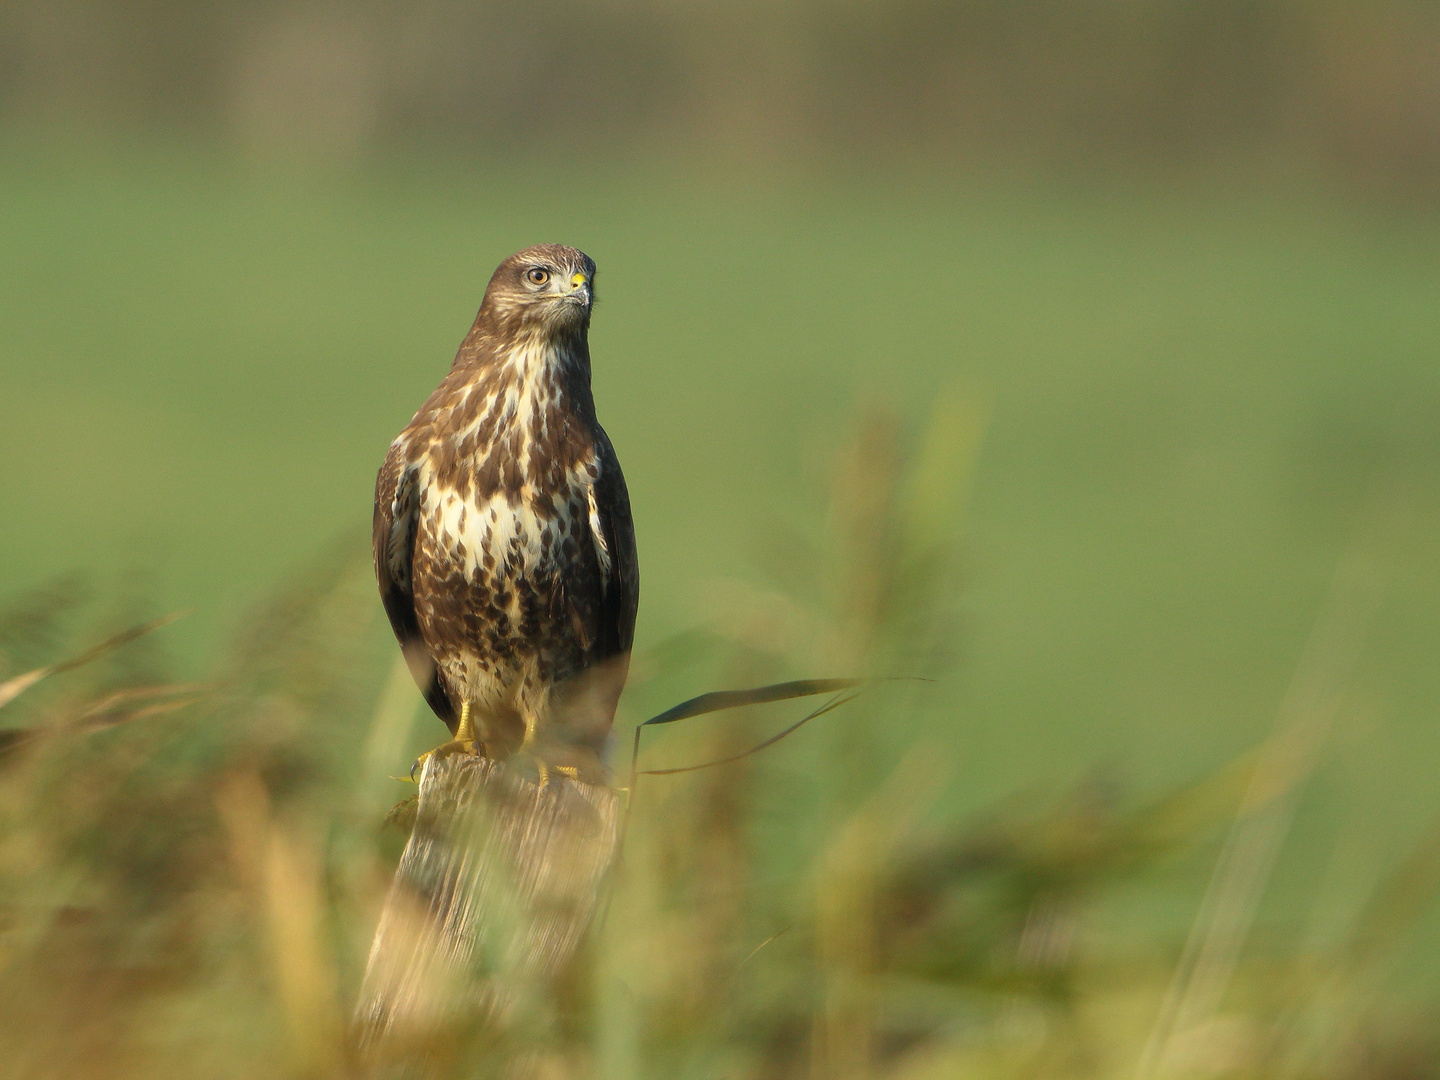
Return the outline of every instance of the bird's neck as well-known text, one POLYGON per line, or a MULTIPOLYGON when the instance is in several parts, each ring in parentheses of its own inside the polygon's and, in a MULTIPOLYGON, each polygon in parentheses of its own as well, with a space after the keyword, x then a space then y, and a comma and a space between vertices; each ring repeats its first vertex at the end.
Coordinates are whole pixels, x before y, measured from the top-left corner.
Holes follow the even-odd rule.
POLYGON ((513 338, 501 349, 478 349, 467 356, 463 349, 443 387, 430 404, 435 420, 444 415, 449 439, 461 456, 479 462, 496 455, 529 458, 531 449, 542 448, 545 456, 567 467, 594 454, 595 409, 591 392, 588 348, 583 335, 564 337, 532 335, 513 338))
POLYGON ((532 429, 547 425, 547 415, 555 412, 593 414, 593 400, 590 387, 590 359, 584 335, 563 337, 535 335, 515 342, 508 350, 495 356, 492 370, 502 394, 515 397, 516 402, 513 423, 532 429))

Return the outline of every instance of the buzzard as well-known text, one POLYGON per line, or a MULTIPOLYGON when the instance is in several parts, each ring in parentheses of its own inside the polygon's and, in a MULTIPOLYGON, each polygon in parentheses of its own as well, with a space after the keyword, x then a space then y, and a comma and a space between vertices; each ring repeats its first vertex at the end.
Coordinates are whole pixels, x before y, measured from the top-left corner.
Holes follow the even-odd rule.
POLYGON ((595 262, 571 246, 542 245, 525 249, 500 263, 448 374, 391 445, 377 479, 373 534, 374 561, 383 604, 415 680, 454 738, 431 753, 465 752, 504 760, 524 751, 544 784, 549 766, 586 779, 603 779, 602 752, 626 676, 638 603, 638 562, 627 488, 613 447, 596 417, 587 337, 594 297, 595 262))

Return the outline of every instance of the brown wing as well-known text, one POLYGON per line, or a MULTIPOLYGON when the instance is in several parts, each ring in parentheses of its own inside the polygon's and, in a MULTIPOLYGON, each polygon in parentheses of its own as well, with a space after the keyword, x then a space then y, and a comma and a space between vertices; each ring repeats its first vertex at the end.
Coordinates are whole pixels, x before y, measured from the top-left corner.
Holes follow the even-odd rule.
POLYGON ((583 591, 583 599, 571 593, 572 612, 577 632, 583 638, 583 670, 568 681, 552 701, 549 732, 551 738, 570 745, 571 752, 588 748, 588 752, 565 759, 580 770, 579 776, 602 776, 604 750, 627 674, 638 605, 639 581, 636 546, 627 488, 614 451, 602 430, 596 440, 600 458, 600 475, 595 485, 591 524, 594 554, 575 562, 580 574, 567 588, 583 591))
POLYGON ((597 663, 617 654, 628 653, 632 647, 639 600, 639 569, 634 528, 627 486, 615 452, 607 436, 600 429, 598 441, 600 456, 600 476, 596 484, 596 501, 601 530, 609 556, 609 572, 606 577, 594 654, 597 663))
POLYGON ((458 722, 456 710, 422 638, 415 611, 411 578, 419 502, 419 482, 416 470, 406 464, 403 442, 398 440, 391 447, 377 478, 373 525, 373 555, 381 599, 412 675, 435 714, 454 731, 458 722))

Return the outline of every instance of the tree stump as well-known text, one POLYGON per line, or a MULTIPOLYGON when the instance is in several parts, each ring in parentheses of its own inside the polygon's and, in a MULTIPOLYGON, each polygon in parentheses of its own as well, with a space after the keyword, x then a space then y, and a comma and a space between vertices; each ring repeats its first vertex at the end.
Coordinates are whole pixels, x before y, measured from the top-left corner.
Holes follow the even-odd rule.
POLYGON ((375 935, 354 1020, 355 1040, 363 1059, 385 1075, 455 1074, 480 1046, 490 1057, 515 1062, 533 1051, 555 1024, 555 996, 597 911, 605 878, 615 858, 620 815, 617 792, 554 774, 543 788, 500 761, 455 755, 426 760, 420 784, 416 821, 398 867, 375 935))

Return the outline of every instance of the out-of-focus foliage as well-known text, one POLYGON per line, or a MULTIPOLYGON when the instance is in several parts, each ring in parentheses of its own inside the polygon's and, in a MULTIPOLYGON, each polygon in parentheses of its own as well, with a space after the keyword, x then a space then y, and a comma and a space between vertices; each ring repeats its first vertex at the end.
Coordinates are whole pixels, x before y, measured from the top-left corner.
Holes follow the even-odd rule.
POLYGON ((481 147, 501 158, 526 149, 614 150, 658 144, 746 157, 993 158, 1112 169, 1141 165, 1213 166, 1217 157, 1300 162, 1378 193, 1429 199, 1440 174, 1440 14, 1434 5, 1403 0, 1147 0, 1143 2, 1016 0, 812 0, 714 5, 600 0, 560 7, 437 0, 281 4, 12 0, 0 10, 0 114, 23 122, 91 127, 124 122, 218 135, 261 157, 348 160, 394 146, 481 147))
MULTIPOLYGON (((817 720, 769 750, 720 769, 640 780, 623 871, 561 1023, 514 1034, 554 1076, 614 1079, 1059 1077, 1414 1078, 1439 1076, 1434 798, 1440 433, 1435 197, 1440 188, 1440 6, 1403 0, 693 4, 608 0, 552 5, 13 0, 0 6, 0 446, 0 1026, 0 1077, 337 1077, 353 1070, 344 1029, 402 833, 384 824, 412 756, 442 737, 393 655, 358 534, 259 601, 277 566, 363 514, 382 448, 443 371, 497 258, 537 239, 579 243, 602 263, 596 390, 635 494, 647 588, 626 724, 701 690, 803 676, 904 676, 817 720), (1338 637, 1364 653, 1353 681, 1298 678, 1273 737, 1265 737, 1328 578, 1380 488, 1415 511, 1409 533, 1359 551, 1387 569, 1383 609, 1368 636, 1341 617, 1338 637), (136 565, 163 568, 120 598, 71 577, 16 591, 77 563, 104 586, 136 565), (1290 171, 1336 179, 1364 199, 1318 197, 1290 171), (851 429, 830 420, 857 391, 869 404, 851 429), (214 640, 242 606, 251 612, 224 648, 214 640), (178 607, 195 617, 132 637, 178 607)), ((755 745, 794 715, 778 707, 672 725, 648 742, 642 766, 721 759, 755 745)), ((456 1050, 483 1071, 515 1050, 458 1034, 456 1050)))
MULTIPOLYGON (((1285 735, 1213 774, 1138 801, 1100 773, 1066 791, 1018 795, 973 818, 943 813, 952 749, 918 740, 906 723, 927 683, 885 683, 762 754, 717 769, 641 779, 622 868, 566 1016, 525 1048, 532 1075, 563 1077, 937 1080, 956 1077, 1422 1077, 1440 1070, 1440 1054, 1420 1002, 1396 994, 1385 972, 1440 886, 1440 846, 1431 834, 1392 873, 1367 883, 1372 899, 1333 943, 1308 944, 1274 932, 1245 934, 1214 1004, 1173 1030, 1157 1027, 1168 995, 1186 992, 1180 935, 1105 931, 1104 911, 1143 918, 1154 897, 1181 886, 1192 937, 1238 924, 1198 899, 1239 876, 1254 904, 1269 870, 1220 855, 1310 770, 1266 771, 1285 735)), ((101 730, 76 722, 138 681, 122 645, 98 662, 56 675, 51 692, 16 695, 0 719, 34 734, 0 759, 0 1074, 19 1077, 339 1077, 356 1073, 343 1033, 375 916, 402 838, 382 825, 417 702, 402 667, 376 687, 373 600, 362 542, 346 542, 253 613, 212 685, 199 689, 147 683, 156 699, 173 693, 182 708, 118 714, 101 730)), ((955 637, 964 499, 984 432, 985 410, 956 391, 938 394, 918 437, 884 411, 863 417, 835 456, 821 543, 764 592, 735 593, 710 634, 672 643, 637 662, 640 678, 682 675, 705 657, 737 685, 831 661, 865 673, 945 675, 956 668, 937 643, 955 637)), ((772 710, 672 725, 646 749, 645 765, 707 760, 749 745, 780 721, 772 710)), ((60 613, 78 606, 67 586, 19 598, 0 617, 10 641, 32 640, 29 664, 81 653, 85 638, 60 632, 60 613)), ((505 1075, 506 1041, 465 1048, 469 1075, 505 1075)), ((183 633, 183 622, 140 639, 183 633)))

